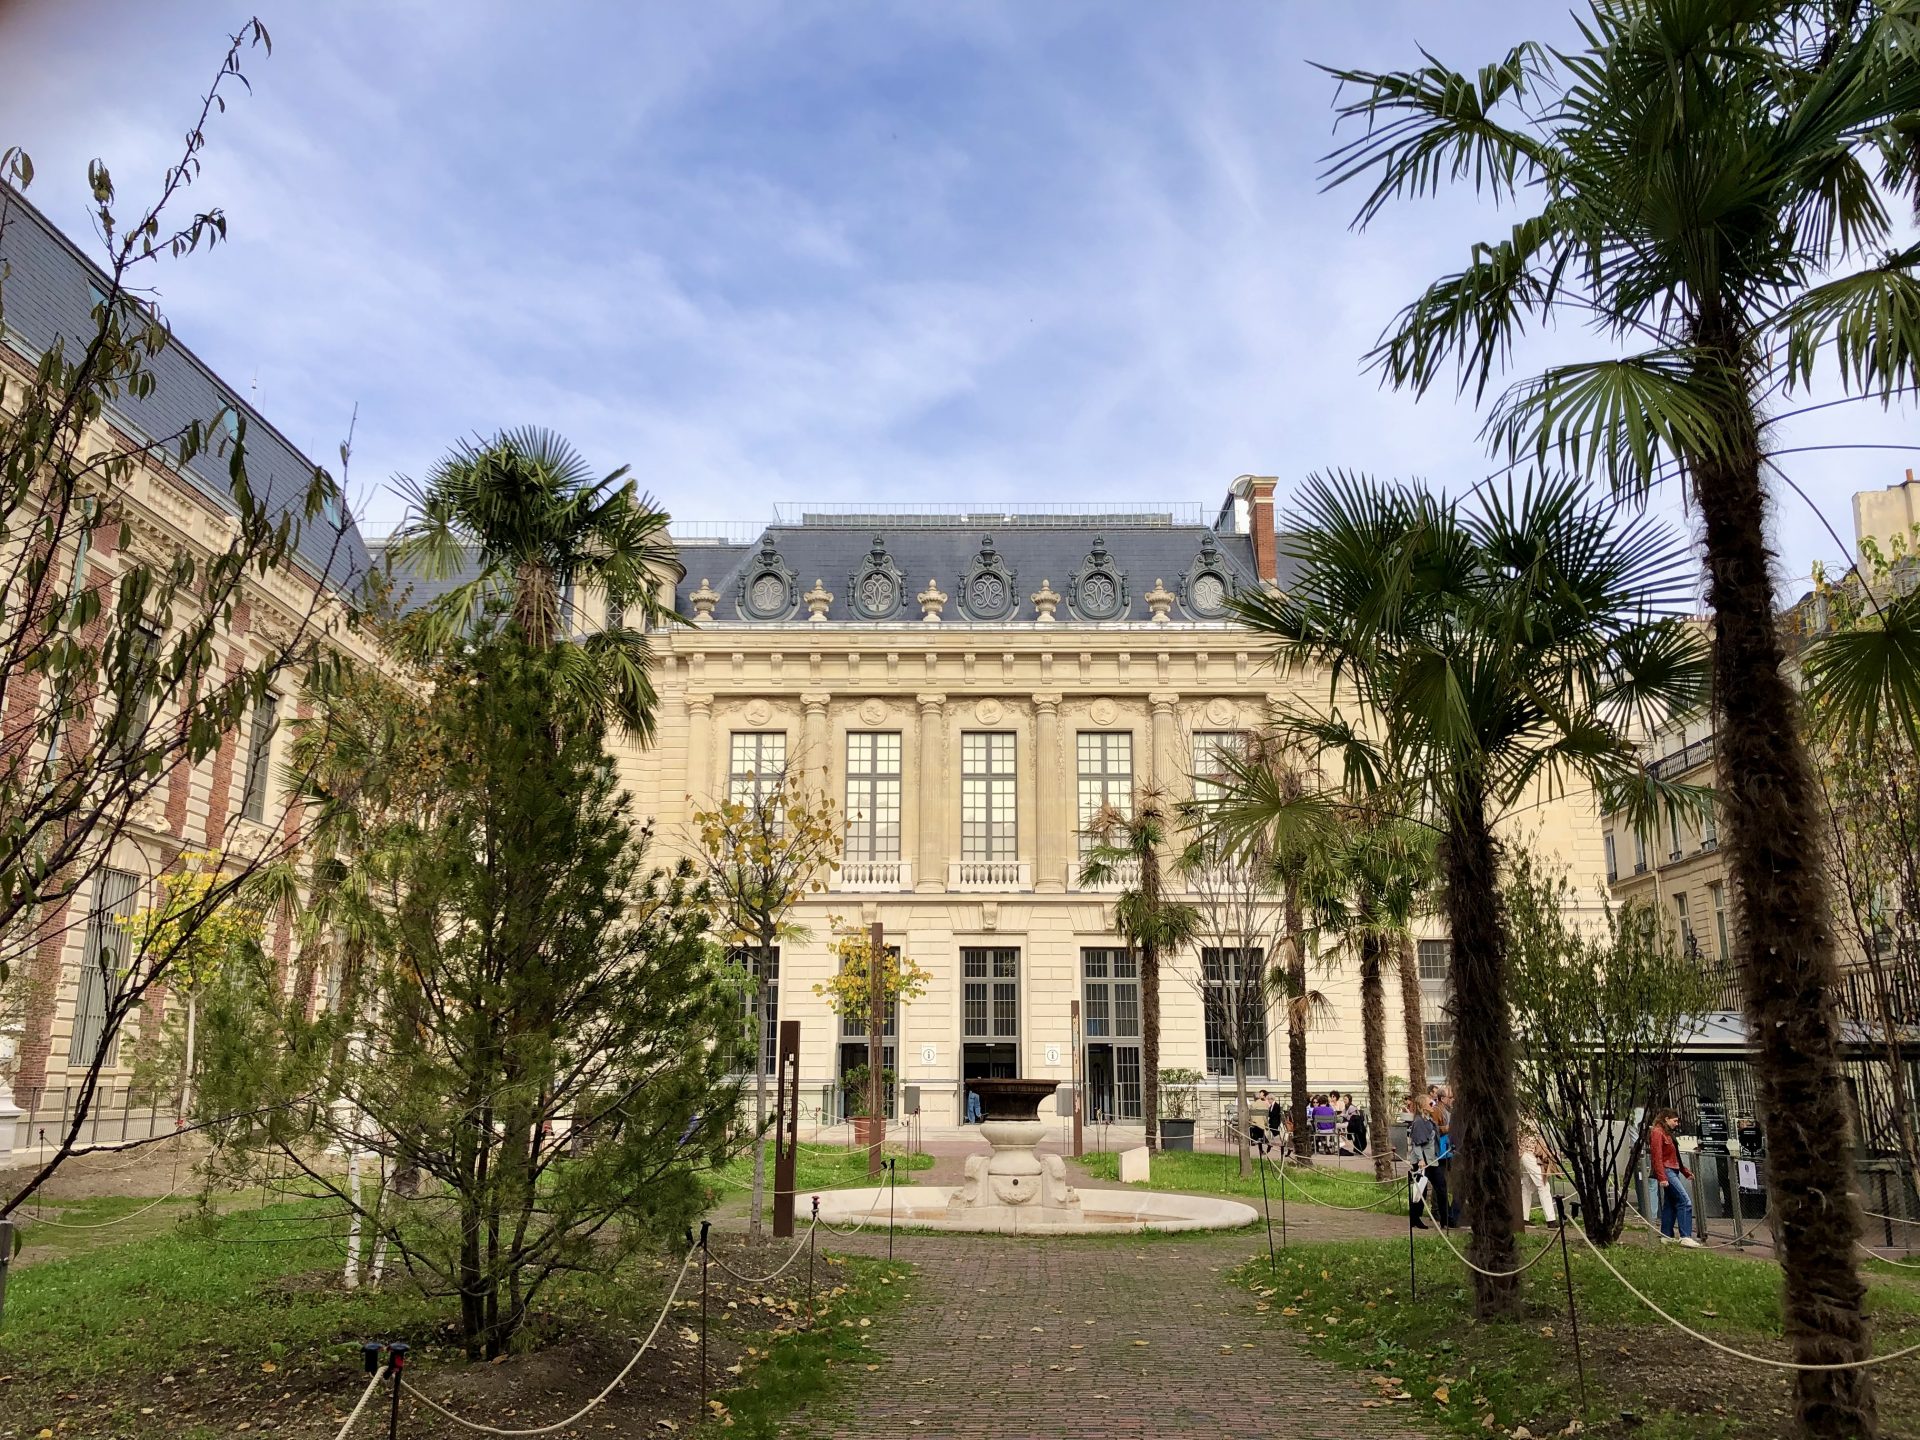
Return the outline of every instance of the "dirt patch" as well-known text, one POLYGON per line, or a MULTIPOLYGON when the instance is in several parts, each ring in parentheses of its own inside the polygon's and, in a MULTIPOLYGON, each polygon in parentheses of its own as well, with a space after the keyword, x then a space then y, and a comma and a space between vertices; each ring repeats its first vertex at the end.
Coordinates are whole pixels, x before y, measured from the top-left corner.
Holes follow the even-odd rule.
MULTIPOLYGON (((299 1437, 333 1437, 364 1386, 355 1337, 342 1335, 333 1343, 303 1347, 269 1363, 255 1356, 187 1346, 166 1373, 114 1373, 58 1383, 23 1374, 0 1374, 0 1440, 26 1440, 47 1426, 59 1440, 141 1440, 146 1437, 254 1434, 299 1437)), ((490 1363, 467 1363, 451 1321, 428 1334, 406 1335, 414 1350, 408 1384, 475 1422, 516 1429, 549 1424, 584 1406, 625 1365, 657 1312, 649 1304, 645 1318, 617 1323, 597 1314, 540 1314, 529 1329, 527 1351, 490 1363)), ((656 1342, 604 1403, 559 1436, 663 1436, 692 1429, 701 1413, 699 1268, 697 1262, 656 1342)), ((720 1399, 747 1374, 778 1332, 807 1323, 809 1293, 805 1261, 770 1284, 745 1284, 714 1266, 708 1271, 708 1368, 709 1397, 720 1399)), ((404 1395, 401 1432, 412 1440, 470 1434, 404 1395)), ((262 1297, 271 1304, 338 1288, 338 1273, 330 1270, 277 1279, 262 1297)), ((742 1245, 716 1236, 715 1252, 746 1273, 768 1271, 789 1253, 784 1244, 751 1254, 742 1245)), ((846 1280, 846 1267, 822 1254, 814 1265, 814 1291, 823 1309, 831 1292, 846 1280)), ((675 1265, 663 1262, 659 1285, 671 1285, 675 1265)), ((375 1396, 385 1425, 386 1391, 375 1396)))
MULTIPOLYGON (((190 1190, 195 1182, 193 1171, 208 1149, 200 1136, 191 1135, 161 1140, 134 1150, 80 1155, 67 1159, 36 1195, 50 1202, 103 1197, 153 1197, 165 1194, 179 1183, 190 1190)), ((39 1165, 17 1165, 0 1171, 0 1196, 11 1195, 37 1172, 39 1165)))

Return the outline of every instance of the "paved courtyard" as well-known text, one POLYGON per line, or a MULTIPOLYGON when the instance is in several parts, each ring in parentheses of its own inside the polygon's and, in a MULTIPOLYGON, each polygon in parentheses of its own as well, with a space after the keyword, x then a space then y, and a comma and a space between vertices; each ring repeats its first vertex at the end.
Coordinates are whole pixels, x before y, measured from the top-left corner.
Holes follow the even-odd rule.
MULTIPOLYGON (((1235 1437, 1286 1437, 1309 1440, 1418 1435, 1392 1409, 1378 1408, 1378 1391, 1310 1354, 1257 1310, 1258 1299, 1227 1279, 1232 1268, 1265 1249, 1263 1233, 1054 1240, 896 1234, 893 1253, 918 1267, 913 1299, 884 1322, 883 1360, 860 1384, 819 1411, 799 1413, 788 1428, 795 1436, 909 1435, 967 1440, 1015 1437, 1235 1437)), ((1394 1222, 1295 1206, 1302 1240, 1389 1232, 1394 1222)), ((883 1234, 830 1237, 830 1248, 885 1254, 883 1234)))

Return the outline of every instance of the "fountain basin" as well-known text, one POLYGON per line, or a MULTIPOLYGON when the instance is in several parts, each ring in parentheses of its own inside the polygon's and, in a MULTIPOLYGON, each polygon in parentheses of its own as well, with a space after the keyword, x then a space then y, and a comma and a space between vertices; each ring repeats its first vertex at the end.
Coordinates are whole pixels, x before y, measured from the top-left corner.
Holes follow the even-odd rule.
MULTIPOLYGON (((1232 1200, 1168 1192, 1077 1189, 1078 1205, 1069 1207, 986 1205, 953 1207, 952 1202, 963 1187, 913 1185, 895 1188, 892 1198, 892 1222, 895 1226, 947 1232, 1062 1236, 1235 1229, 1255 1223, 1258 1214, 1251 1206, 1232 1200)), ((839 1227, 867 1220, 870 1228, 887 1226, 890 1201, 885 1187, 826 1191, 818 1195, 820 1220, 839 1227)))

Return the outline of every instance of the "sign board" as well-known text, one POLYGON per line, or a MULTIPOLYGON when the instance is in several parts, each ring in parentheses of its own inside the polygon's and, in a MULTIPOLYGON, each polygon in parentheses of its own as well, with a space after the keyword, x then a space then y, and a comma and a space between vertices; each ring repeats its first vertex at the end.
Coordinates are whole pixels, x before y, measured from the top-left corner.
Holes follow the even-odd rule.
POLYGON ((934 1065, 937 1061, 937 1047, 932 1044, 923 1044, 920 1048, 920 1063, 924 1065, 934 1065))
POLYGON ((1044 1063, 1049 1066, 1057 1066, 1061 1064, 1061 1047, 1055 1044, 1045 1046, 1044 1063))
POLYGON ((1758 1179, 1756 1162, 1744 1159, 1737 1161, 1738 1181, 1739 1187, 1744 1190, 1754 1191, 1760 1188, 1758 1179))

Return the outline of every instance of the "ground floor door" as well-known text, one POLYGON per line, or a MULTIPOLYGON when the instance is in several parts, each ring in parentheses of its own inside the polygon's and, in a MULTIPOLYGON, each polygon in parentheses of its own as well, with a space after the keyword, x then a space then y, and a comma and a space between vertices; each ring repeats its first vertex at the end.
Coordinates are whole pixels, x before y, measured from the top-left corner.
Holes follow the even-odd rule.
MULTIPOLYGON (((837 1072, 839 1078, 840 1114, 838 1119, 851 1119, 857 1097, 845 1078, 856 1069, 863 1073, 856 1079, 863 1079, 869 1056, 867 1039, 863 1038, 851 1039, 843 1039, 840 1045, 837 1072)), ((883 1069, 890 1077, 885 1087, 885 1114, 888 1119, 896 1118, 897 1104, 897 1068, 894 1042, 887 1038, 883 1046, 883 1069)))
POLYGON ((1086 1116, 1089 1120, 1128 1121, 1144 1118, 1140 1036, 1140 1001, 1137 965, 1133 956, 1125 947, 1086 947, 1082 953, 1087 1101, 1086 1116))

